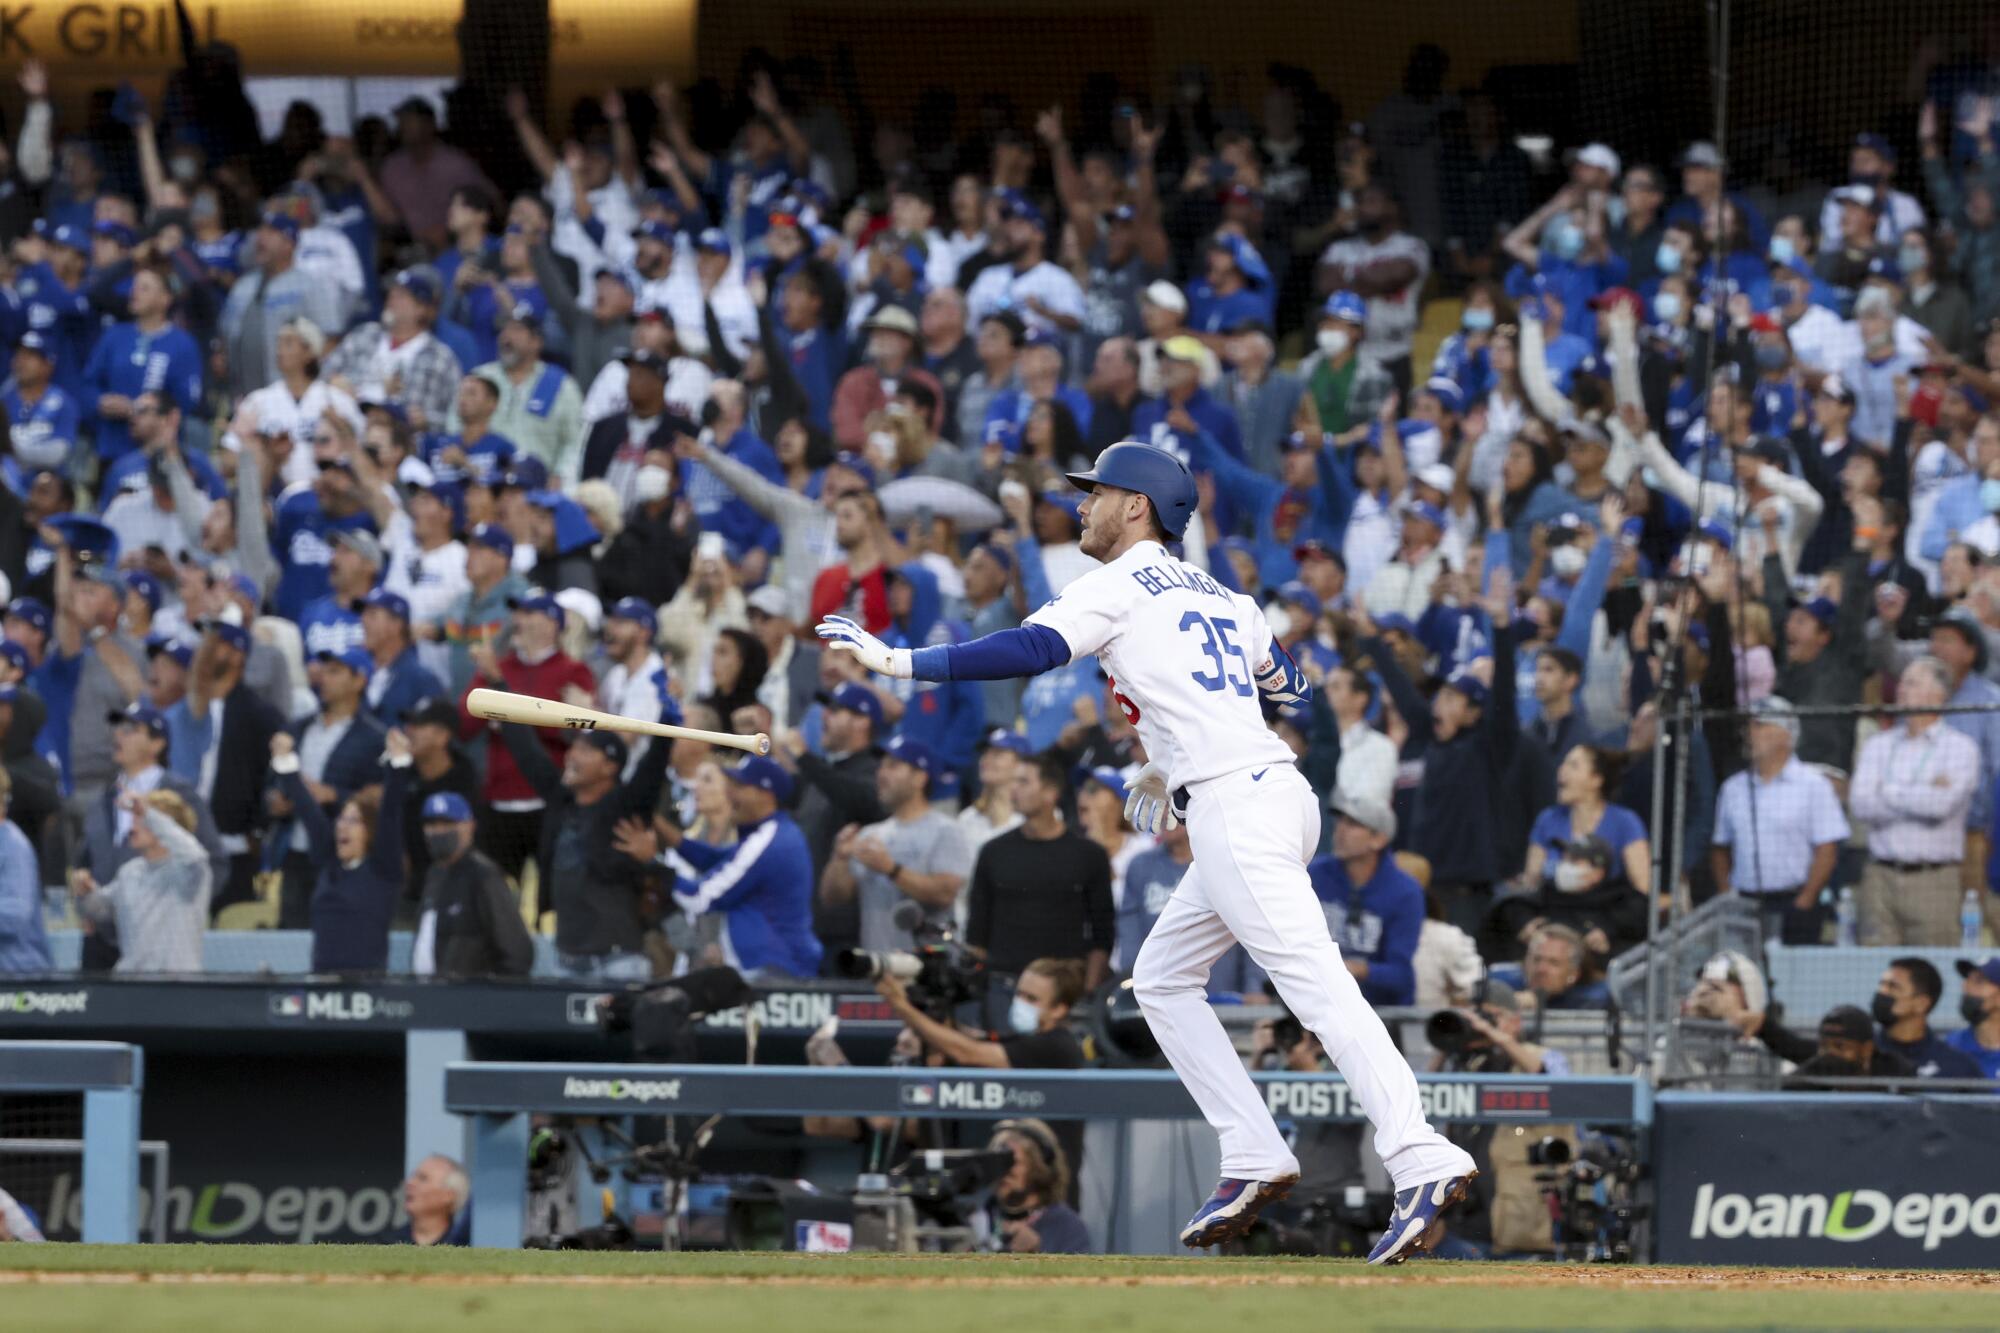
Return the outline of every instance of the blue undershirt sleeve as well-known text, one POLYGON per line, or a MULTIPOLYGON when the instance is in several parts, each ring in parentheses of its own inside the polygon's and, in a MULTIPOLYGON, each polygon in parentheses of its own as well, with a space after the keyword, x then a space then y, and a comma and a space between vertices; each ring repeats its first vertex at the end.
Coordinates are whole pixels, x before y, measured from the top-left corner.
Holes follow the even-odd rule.
POLYGON ((929 681, 1010 679, 1038 675, 1070 662, 1070 647, 1058 632, 1044 625, 1028 625, 999 631, 966 643, 932 646, 912 651, 912 678, 929 681))

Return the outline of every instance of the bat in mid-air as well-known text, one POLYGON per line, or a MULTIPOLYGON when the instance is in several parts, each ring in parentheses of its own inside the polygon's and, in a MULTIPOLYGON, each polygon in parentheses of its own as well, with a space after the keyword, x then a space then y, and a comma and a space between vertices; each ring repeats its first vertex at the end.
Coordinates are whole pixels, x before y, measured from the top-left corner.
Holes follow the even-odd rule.
POLYGON ((628 717, 533 696, 482 688, 471 691, 466 700, 467 710, 474 716, 496 721, 573 730, 603 730, 674 739, 685 738, 759 755, 769 755, 772 741, 765 733, 743 734, 702 730, 628 717))

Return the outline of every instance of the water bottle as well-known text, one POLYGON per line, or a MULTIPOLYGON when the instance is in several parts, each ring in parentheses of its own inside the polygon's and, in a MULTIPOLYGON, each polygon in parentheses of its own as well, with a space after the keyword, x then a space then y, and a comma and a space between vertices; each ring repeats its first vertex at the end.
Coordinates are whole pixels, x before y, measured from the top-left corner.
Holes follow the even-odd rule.
POLYGON ((1983 922, 1983 918, 1977 890, 1969 889, 1964 894, 1961 911, 1961 948, 1970 949, 1978 948, 1983 922))
POLYGON ((1837 896, 1836 910, 1837 944, 1851 947, 1857 943, 1858 937, 1854 892, 1851 886, 1842 886, 1837 896))

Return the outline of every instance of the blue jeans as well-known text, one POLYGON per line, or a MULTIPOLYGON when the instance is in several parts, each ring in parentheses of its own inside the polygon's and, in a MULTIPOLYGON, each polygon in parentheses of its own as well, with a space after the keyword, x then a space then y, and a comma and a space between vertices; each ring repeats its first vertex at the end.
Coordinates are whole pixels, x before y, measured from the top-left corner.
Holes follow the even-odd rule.
POLYGON ((596 956, 584 955, 558 954, 558 965, 564 975, 572 979, 611 982, 644 982, 652 979, 652 961, 642 953, 614 952, 596 956))

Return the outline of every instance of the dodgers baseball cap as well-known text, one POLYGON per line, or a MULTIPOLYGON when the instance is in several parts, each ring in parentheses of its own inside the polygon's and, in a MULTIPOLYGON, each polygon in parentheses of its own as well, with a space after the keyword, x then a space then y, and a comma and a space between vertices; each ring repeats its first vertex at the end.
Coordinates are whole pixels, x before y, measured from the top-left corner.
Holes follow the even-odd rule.
POLYGON ((1449 414, 1458 415, 1464 413, 1466 392, 1457 381, 1448 375, 1434 375, 1425 381, 1422 389, 1432 395, 1449 414))
POLYGON ((470 805, 464 796, 454 791, 438 791, 426 798, 421 809, 421 819, 425 822, 447 822, 460 823, 472 821, 474 816, 470 805))
POLYGON ((1977 973, 1990 982, 2000 986, 2000 955, 1988 957, 1978 962, 1962 959, 1955 962, 1955 970, 1963 978, 1977 973))
POLYGON ((622 769, 629 757, 629 748, 625 740, 618 733, 598 730, 585 730, 577 734, 575 744, 590 746, 598 749, 614 764, 622 769))
POLYGON ((855 472, 869 489, 874 489, 876 479, 873 467, 861 453, 851 450, 841 450, 834 458, 834 464, 855 472))
POLYGON ((713 253, 729 254, 732 248, 727 232, 717 227, 710 227, 702 230, 695 239, 694 245, 697 250, 713 253))
POLYGON ((31 596, 18 597, 6 607, 5 616, 20 619, 45 634, 49 633, 52 623, 52 616, 48 607, 38 599, 31 596))
MULTIPOLYGON (((149 660, 164 654, 184 669, 191 665, 194 647, 183 641, 162 636, 148 637, 145 648, 149 660)), ((18 664, 24 672, 27 668, 24 650, 11 643, 0 643, 0 657, 12 657, 7 649, 12 649, 21 654, 18 664)))
POLYGON ((875 693, 857 682, 842 683, 831 691, 820 694, 819 700, 827 709, 841 709, 858 713, 868 717, 874 725, 879 726, 883 719, 882 705, 875 693))
POLYGON ((393 280, 393 286, 405 291, 425 304, 435 306, 442 298, 444 283, 438 270, 431 265, 422 264, 407 267, 397 272, 393 280))
POLYGON ((260 226, 279 232, 293 242, 297 241, 300 231, 298 220, 291 214, 275 210, 264 212, 260 219, 260 226))
POLYGON ((378 587, 371 590, 363 600, 362 605, 365 610, 370 608, 386 610, 407 623, 410 617, 409 603, 405 597, 384 587, 378 587))
POLYGON ((114 726, 129 724, 142 726, 153 736, 163 738, 168 734, 164 714, 150 704, 142 700, 136 701, 125 708, 109 711, 107 721, 114 726))
POLYGON ((405 726, 430 725, 442 726, 449 730, 455 730, 459 721, 459 715, 456 707, 450 699, 440 696, 425 696, 403 712, 400 720, 405 726))
POLYGON ((1726 551, 1733 550, 1733 535, 1728 527, 1718 520, 1710 519, 1701 523, 1696 530, 1696 537, 1711 541, 1726 551))
POLYGON ((645 348, 626 350, 617 358, 627 366, 628 372, 633 369, 642 369, 657 376, 664 382, 669 376, 670 372, 667 359, 656 351, 645 348))
POLYGON ((1419 501, 1408 506, 1405 511, 1405 522, 1413 518, 1430 523, 1441 530, 1446 526, 1446 519, 1442 510, 1437 506, 1425 501, 1419 501))
POLYGON ((494 523, 478 524, 467 536, 468 542, 484 546, 510 559, 515 548, 511 537, 505 529, 494 523))
POLYGON ((247 628, 242 625, 219 620, 210 622, 209 628, 222 644, 247 654, 250 647, 250 636, 247 628))
POLYGON ((936 776, 938 769, 937 759, 926 745, 910 737, 898 735, 886 742, 882 748, 884 758, 898 761, 923 772, 927 778, 936 776))
POLYGON ((1128 790, 1124 775, 1117 769, 1108 765, 1100 765, 1081 772, 1077 775, 1077 783, 1079 787, 1087 783, 1094 783, 1104 788, 1121 802, 1126 798, 1128 790))
POLYGON ((1321 600, 1303 581, 1295 579, 1286 582, 1277 589, 1277 596, 1281 602, 1303 608, 1310 617, 1317 617, 1321 609, 1321 600))
POLYGON ((337 664, 355 673, 365 680, 371 676, 374 669, 373 657, 365 650, 357 647, 339 651, 323 650, 312 655, 312 661, 337 664))
POLYGON ((657 613, 652 605, 641 597, 627 596, 616 601, 606 613, 606 619, 620 619, 645 626, 650 637, 657 626, 657 613))
POLYGON ((980 745, 980 749, 1004 749, 1022 757, 1029 757, 1034 753, 1032 745, 1025 735, 1008 728, 995 728, 987 732, 980 745))
POLYGON ((1460 668, 1449 676, 1443 686, 1459 693, 1471 704, 1476 707, 1483 707, 1487 701, 1489 692, 1487 685, 1468 668, 1460 668))
POLYGON ((48 338, 37 330, 28 330, 20 335, 15 348, 28 350, 51 362, 55 361, 55 355, 48 338))
POLYGON ((1350 290, 1343 289, 1332 293, 1323 304, 1320 317, 1340 320, 1358 325, 1365 323, 1366 315, 1366 303, 1360 295, 1350 290))
POLYGON ((748 755, 724 773, 734 783, 756 788, 773 794, 781 803, 788 799, 792 789, 792 780, 782 766, 772 759, 764 756, 748 755))
POLYGON ((122 576, 126 588, 144 598, 152 611, 157 612, 163 603, 164 592, 158 580, 150 574, 140 570, 126 570, 122 576))
POLYGON ((543 614, 555 620, 560 629, 566 622, 566 614, 561 604, 547 591, 533 588, 526 596, 507 598, 507 604, 510 610, 543 614))

